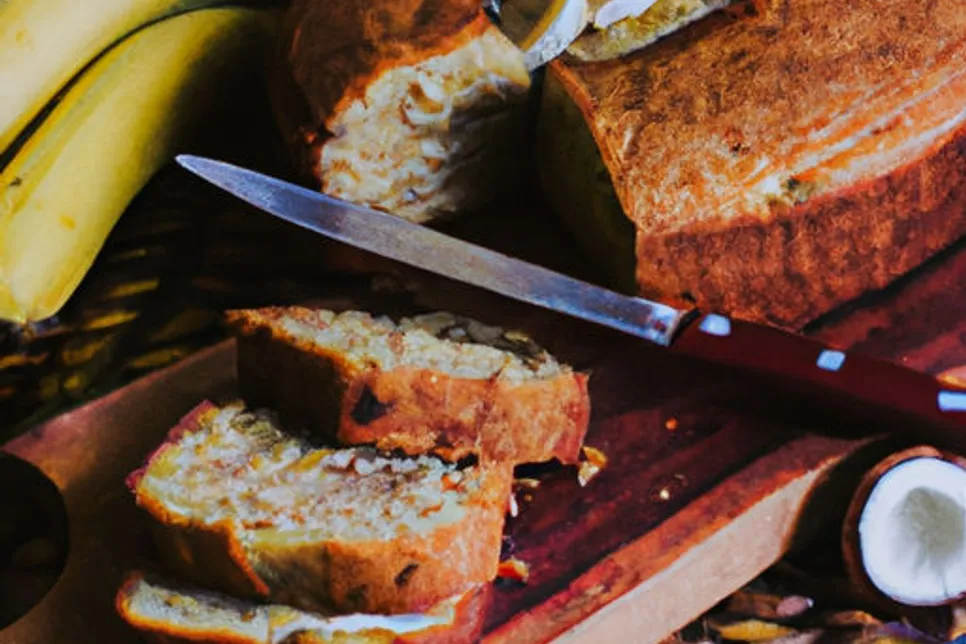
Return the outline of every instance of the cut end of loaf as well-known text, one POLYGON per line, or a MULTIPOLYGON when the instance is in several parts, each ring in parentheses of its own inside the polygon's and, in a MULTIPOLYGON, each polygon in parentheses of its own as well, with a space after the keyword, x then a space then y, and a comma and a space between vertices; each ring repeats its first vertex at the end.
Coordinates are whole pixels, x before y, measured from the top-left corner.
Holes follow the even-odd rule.
POLYGON ((416 223, 449 218, 465 210, 476 209, 513 184, 507 167, 516 156, 511 146, 523 135, 522 105, 528 94, 529 78, 520 51, 492 25, 480 35, 454 51, 416 64, 387 71, 371 83, 364 98, 354 101, 327 122, 331 135, 313 147, 312 165, 324 193, 389 212, 416 223), (384 146, 393 151, 388 154, 370 154, 371 149, 384 146))
POLYGON ((531 81, 522 52, 487 18, 480 3, 469 0, 417 0, 401 3, 390 0, 362 3, 295 1, 287 12, 277 75, 292 76, 290 86, 279 85, 278 115, 301 166, 327 194, 379 209, 415 222, 445 219, 476 208, 519 185, 519 142, 525 131, 525 107, 531 81))
POLYGON ((464 513, 463 502, 480 488, 478 470, 460 468, 431 457, 388 457, 366 447, 339 449, 316 448, 280 429, 274 415, 265 411, 246 411, 239 403, 193 415, 196 426, 179 425, 177 435, 156 452, 137 479, 135 490, 139 503, 165 519, 209 526, 230 523, 242 530, 276 533, 275 538, 291 542, 333 539, 363 541, 390 540, 402 532, 428 532, 441 525, 460 521, 464 513))

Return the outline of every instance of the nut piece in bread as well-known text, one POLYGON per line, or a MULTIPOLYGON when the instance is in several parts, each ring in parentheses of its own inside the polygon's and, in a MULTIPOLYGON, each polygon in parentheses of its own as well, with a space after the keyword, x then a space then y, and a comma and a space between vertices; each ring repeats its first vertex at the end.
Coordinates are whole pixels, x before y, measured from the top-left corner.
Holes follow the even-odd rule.
POLYGON ((303 173, 326 194, 386 211, 417 223, 449 218, 458 213, 474 209, 516 188, 521 172, 519 146, 526 127, 526 104, 531 81, 522 52, 486 17, 480 0, 377 0, 365 2, 328 2, 316 0, 294 0, 287 10, 273 82, 273 102, 278 121, 303 173))
POLYGON ((299 307, 230 311, 226 315, 238 338, 238 376, 240 392, 249 404, 274 409, 285 419, 341 444, 373 444, 381 450, 402 450, 410 454, 433 452, 451 461, 474 455, 482 461, 515 464, 558 460, 568 464, 577 463, 589 422, 590 408, 586 374, 575 373, 525 336, 440 311, 395 321, 357 311, 336 312, 299 307))
POLYGON ((217 592, 185 586, 154 575, 132 572, 116 594, 116 608, 122 619, 141 632, 169 642, 192 642, 246 644, 436 644, 476 641, 482 629, 487 596, 485 586, 473 588, 460 595, 449 598, 420 613, 393 615, 355 614, 329 617, 276 604, 258 604, 233 598, 217 592))
POLYGON ((511 467, 460 467, 429 457, 387 457, 370 448, 322 449, 281 430, 272 413, 247 410, 237 403, 219 407, 205 401, 185 417, 142 468, 128 477, 138 505, 151 515, 165 561, 179 578, 242 598, 262 597, 301 609, 327 613, 414 613, 496 577, 504 520, 512 479, 511 467))
POLYGON ((887 285, 966 234, 966 14, 960 1, 856 0, 847 8, 823 0, 737 4, 624 59, 586 65, 556 59, 549 68, 537 149, 545 190, 563 216, 592 250, 623 273, 615 282, 632 283, 637 293, 795 330, 852 298, 887 285), (590 141, 594 149, 582 155, 572 152, 590 141), (623 238, 616 246, 595 232, 623 238), (598 168, 582 159, 599 153, 598 168), (585 129, 574 139, 574 122, 585 129))

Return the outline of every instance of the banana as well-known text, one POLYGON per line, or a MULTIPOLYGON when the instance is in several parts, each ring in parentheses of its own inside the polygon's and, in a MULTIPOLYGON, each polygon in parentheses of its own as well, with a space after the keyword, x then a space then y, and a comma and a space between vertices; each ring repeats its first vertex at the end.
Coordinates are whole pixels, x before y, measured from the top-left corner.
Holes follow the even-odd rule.
POLYGON ((28 124, 70 79, 98 54, 145 23, 180 12, 202 8, 213 4, 218 0, 0 0, 0 150, 6 150, 28 124))
POLYGON ((112 227, 135 195, 164 163, 192 141, 198 127, 211 128, 220 107, 228 111, 240 100, 239 91, 264 91, 260 84, 249 79, 273 44, 279 20, 278 10, 233 7, 201 10, 170 17, 143 28, 116 45, 80 74, 0 174, 0 318, 22 323, 46 318, 58 312, 89 269, 112 227))

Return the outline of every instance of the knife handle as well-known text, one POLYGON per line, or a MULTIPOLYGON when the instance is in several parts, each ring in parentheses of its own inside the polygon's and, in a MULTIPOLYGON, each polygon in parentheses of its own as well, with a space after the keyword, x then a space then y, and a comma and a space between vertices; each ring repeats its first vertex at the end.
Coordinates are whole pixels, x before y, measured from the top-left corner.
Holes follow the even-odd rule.
POLYGON ((926 440, 966 449, 966 391, 947 386, 933 376, 887 361, 833 348, 815 340, 769 327, 706 313, 686 326, 672 343, 673 351, 700 359, 746 369, 766 378, 766 383, 789 385, 794 393, 823 394, 854 412, 872 412, 873 417, 888 419, 914 440, 926 440))

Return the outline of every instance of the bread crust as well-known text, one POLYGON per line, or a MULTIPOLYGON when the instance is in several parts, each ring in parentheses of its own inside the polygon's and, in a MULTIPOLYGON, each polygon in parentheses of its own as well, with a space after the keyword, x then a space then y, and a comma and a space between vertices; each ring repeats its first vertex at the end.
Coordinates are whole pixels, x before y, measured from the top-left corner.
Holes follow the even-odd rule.
POLYGON ((870 290, 880 289, 966 234, 966 154, 961 106, 966 86, 961 70, 966 54, 966 21, 954 0, 943 0, 920 12, 899 1, 854 3, 844 15, 812 0, 795 0, 783 3, 743 2, 622 61, 585 65, 555 60, 550 72, 561 81, 588 122, 626 216, 636 225, 636 280, 641 294, 793 329, 870 290), (790 198, 771 200, 756 181, 770 173, 790 198), (866 138, 835 157, 850 132, 867 131, 866 138), (871 127, 895 112, 893 121, 871 127))
POLYGON ((483 33, 491 25, 478 0, 379 0, 367 2, 320 2, 316 0, 294 0, 289 6, 283 22, 283 41, 289 44, 286 57, 295 86, 307 100, 316 124, 327 127, 331 118, 353 101, 363 97, 367 86, 379 76, 397 67, 413 65, 429 58, 451 52, 483 33))
POLYGON ((306 427, 330 440, 346 445, 373 444, 383 451, 401 450, 409 454, 432 452, 447 460, 458 460, 474 454, 483 463, 522 464, 558 460, 566 464, 578 463, 591 412, 587 374, 569 371, 541 380, 512 382, 498 378, 487 379, 459 378, 434 370, 406 367, 384 370, 375 366, 360 370, 337 352, 321 350, 273 325, 282 314, 301 316, 308 311, 294 307, 229 312, 226 317, 236 334, 238 345, 238 378, 241 395, 252 405, 271 407, 289 421, 306 427))
POLYGON ((693 230, 673 234, 637 237, 637 281, 644 296, 689 294, 706 310, 724 311, 738 317, 795 330, 837 307, 871 290, 881 289, 932 257, 966 233, 966 129, 961 129, 953 140, 931 156, 880 178, 785 211, 768 223, 748 217, 724 230, 693 230), (926 194, 931 187, 948 186, 944 195, 926 194))
POLYGON ((286 11, 269 81, 273 111, 300 180, 329 195, 388 212, 418 224, 449 219, 479 208, 516 188, 521 179, 516 144, 525 131, 527 98, 531 81, 522 52, 487 17, 479 0, 377 0, 373 2, 320 2, 316 0, 295 0, 286 11))
MULTIPOLYGON (((293 544, 286 541, 287 535, 266 530, 246 530, 233 520, 211 525, 199 524, 139 487, 141 475, 129 477, 139 504, 156 522, 153 526, 164 564, 181 579, 240 598, 253 599, 266 598, 308 611, 337 614, 358 612, 390 614, 422 611, 473 586, 487 583, 496 578, 502 541, 502 532, 512 486, 513 466, 496 464, 477 468, 480 484, 463 505, 464 514, 458 521, 445 523, 428 533, 403 532, 385 540, 363 541, 344 541, 334 538, 293 544)), ((207 400, 186 416, 172 432, 178 435, 199 425, 214 408, 207 400)))

